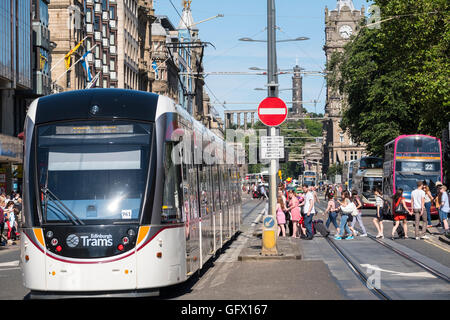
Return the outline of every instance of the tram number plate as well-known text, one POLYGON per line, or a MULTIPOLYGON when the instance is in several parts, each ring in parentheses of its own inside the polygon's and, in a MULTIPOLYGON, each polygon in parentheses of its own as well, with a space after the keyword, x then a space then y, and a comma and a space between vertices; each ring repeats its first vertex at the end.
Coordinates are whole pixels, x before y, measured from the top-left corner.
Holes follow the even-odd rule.
POLYGON ((131 219, 132 217, 132 210, 122 210, 122 219, 131 219))

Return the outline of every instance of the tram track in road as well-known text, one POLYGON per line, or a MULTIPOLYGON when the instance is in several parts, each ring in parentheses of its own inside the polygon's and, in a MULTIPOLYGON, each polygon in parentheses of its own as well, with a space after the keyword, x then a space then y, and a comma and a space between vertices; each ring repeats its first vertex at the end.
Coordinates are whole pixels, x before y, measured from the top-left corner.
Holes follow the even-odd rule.
MULTIPOLYGON (((404 252, 394 247, 370 234, 368 234, 368 238, 391 250, 393 252, 410 261, 424 269, 425 271, 430 273, 449 284, 450 284, 450 278, 432 267, 418 260, 404 252)), ((359 228, 357 231, 360 232, 359 228)))
POLYGON ((373 285, 371 289, 368 285, 370 279, 352 259, 329 237, 325 237, 325 238, 329 244, 339 256, 355 275, 371 293, 381 300, 393 300, 386 292, 379 288, 374 287, 373 285))
MULTIPOLYGON (((261 204, 265 204, 265 202, 261 202, 258 198, 258 203, 253 207, 244 215, 242 216, 242 220, 243 220, 248 217, 251 213, 253 213, 255 209, 259 207, 261 204)), ((247 203, 251 203, 252 201, 252 199, 249 199, 251 200, 247 203)))
MULTIPOLYGON (((355 241, 337 241, 330 237, 325 238, 327 242, 356 277, 373 295, 382 300, 413 299, 421 298, 430 299, 445 299, 444 293, 448 291, 450 282, 448 268, 435 260, 411 248, 385 240, 379 239, 368 233, 369 240, 360 239, 355 241), (382 285, 372 289, 374 276, 376 271, 382 279, 382 285), (376 243, 370 245, 371 241, 376 243)), ((355 228, 359 233, 361 231, 355 228)))
POLYGON ((405 247, 405 251, 390 244, 383 240, 379 239, 372 235, 368 234, 369 242, 363 240, 367 245, 364 251, 358 250, 363 248, 354 240, 348 241, 339 241, 341 244, 337 244, 338 241, 328 237, 326 239, 332 248, 337 252, 340 257, 366 287, 370 291, 380 299, 389 300, 416 299, 420 298, 431 299, 443 299, 443 292, 448 292, 450 281, 447 271, 445 267, 426 257, 421 255, 413 250, 409 253, 409 248, 405 247), (375 289, 372 282, 375 280, 375 272, 378 272, 380 285, 375 289), (372 240, 377 246, 371 248, 369 244, 372 240), (395 256, 401 256, 400 260, 396 260, 395 256), (381 278, 383 278, 383 286, 381 286, 381 278), (371 261, 369 264, 365 261, 371 261), (367 267, 366 271, 362 270, 367 267))

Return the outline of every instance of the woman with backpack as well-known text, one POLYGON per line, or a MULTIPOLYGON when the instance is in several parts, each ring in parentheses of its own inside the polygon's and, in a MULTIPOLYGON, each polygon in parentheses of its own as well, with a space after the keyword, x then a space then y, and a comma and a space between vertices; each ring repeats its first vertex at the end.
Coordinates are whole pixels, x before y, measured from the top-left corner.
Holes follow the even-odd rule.
POLYGON ((348 220, 351 215, 351 212, 346 211, 346 207, 352 205, 352 201, 350 199, 350 194, 346 189, 342 194, 342 201, 338 201, 341 207, 341 214, 340 231, 338 235, 333 239, 338 240, 342 240, 345 232, 349 235, 344 239, 346 240, 350 240, 354 239, 353 233, 348 224, 348 220))
POLYGON ((396 230, 399 226, 401 221, 403 222, 402 225, 404 232, 404 238, 406 239, 408 238, 407 233, 407 214, 413 215, 413 212, 408 209, 406 205, 405 199, 403 196, 403 189, 399 188, 393 197, 393 204, 392 206, 393 210, 393 214, 395 223, 392 230, 392 235, 391 239, 394 240, 396 230))
POLYGON ((363 237, 367 237, 367 233, 363 223, 362 216, 362 211, 363 205, 361 200, 360 199, 356 190, 352 190, 352 200, 355 205, 357 210, 358 210, 358 215, 357 215, 353 217, 353 221, 351 223, 351 228, 354 229, 355 224, 357 220, 363 233, 359 236, 363 237))

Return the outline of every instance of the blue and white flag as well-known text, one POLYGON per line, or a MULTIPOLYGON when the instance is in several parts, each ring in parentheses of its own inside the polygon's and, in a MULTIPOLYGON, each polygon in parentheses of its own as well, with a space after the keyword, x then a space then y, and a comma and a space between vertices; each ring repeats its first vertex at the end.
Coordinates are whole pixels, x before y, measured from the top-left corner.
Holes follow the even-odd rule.
POLYGON ((85 89, 89 89, 94 86, 98 79, 100 74, 100 72, 98 72, 92 80, 93 81, 90 81, 87 85, 85 89))
POLYGON ((152 67, 155 71, 157 77, 158 74, 158 67, 156 61, 153 61, 152 63, 152 67))
POLYGON ((88 50, 82 57, 80 61, 83 67, 86 71, 88 80, 88 82, 91 82, 92 78, 92 75, 90 71, 89 65, 86 61, 86 58, 89 53, 91 53, 91 50, 88 50))

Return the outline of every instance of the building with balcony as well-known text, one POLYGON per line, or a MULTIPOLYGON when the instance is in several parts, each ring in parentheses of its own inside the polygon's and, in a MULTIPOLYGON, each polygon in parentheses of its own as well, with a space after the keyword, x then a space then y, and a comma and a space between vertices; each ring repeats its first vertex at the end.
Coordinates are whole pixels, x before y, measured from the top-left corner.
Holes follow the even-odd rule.
POLYGON ((51 58, 50 53, 55 44, 50 42, 49 17, 48 6, 51 0, 32 0, 32 36, 33 44, 32 59, 33 81, 33 93, 36 97, 51 94, 51 79, 50 74, 51 58))
MULTIPOLYGON (((66 53, 77 44, 79 40, 85 39, 83 44, 72 56, 72 68, 67 71, 63 63, 54 66, 52 77, 63 90, 73 90, 86 88, 88 82, 88 73, 81 63, 75 65, 76 61, 86 52, 91 51, 86 57, 86 65, 92 77, 99 76, 92 87, 111 88, 140 89, 140 54, 141 49, 139 43, 140 36, 139 19, 139 12, 143 13, 147 20, 146 30, 150 30, 151 17, 153 13, 153 1, 148 0, 53 0, 50 9, 51 31, 58 29, 65 30, 57 36, 52 37, 52 41, 56 42, 57 48, 52 55, 53 61, 61 61, 66 53)), ((147 46, 151 35, 147 34, 147 46)), ((141 62, 143 66, 145 59, 145 55, 141 62)))
POLYGON ((80 63, 75 65, 75 62, 82 57, 87 42, 86 39, 81 47, 72 54, 70 69, 66 69, 64 58, 67 53, 86 37, 84 8, 86 3, 91 2, 88 0, 51 0, 48 6, 49 20, 50 40, 56 47, 51 51, 50 58, 52 65, 50 69, 50 74, 52 81, 52 91, 56 92, 81 89, 85 88, 87 81, 86 72, 80 63))
POLYGON ((152 46, 152 24, 156 19, 153 6, 153 0, 138 0, 138 26, 139 48, 139 90, 151 92, 152 90, 152 84, 155 79, 155 71, 152 66, 152 54, 151 50, 152 46))

